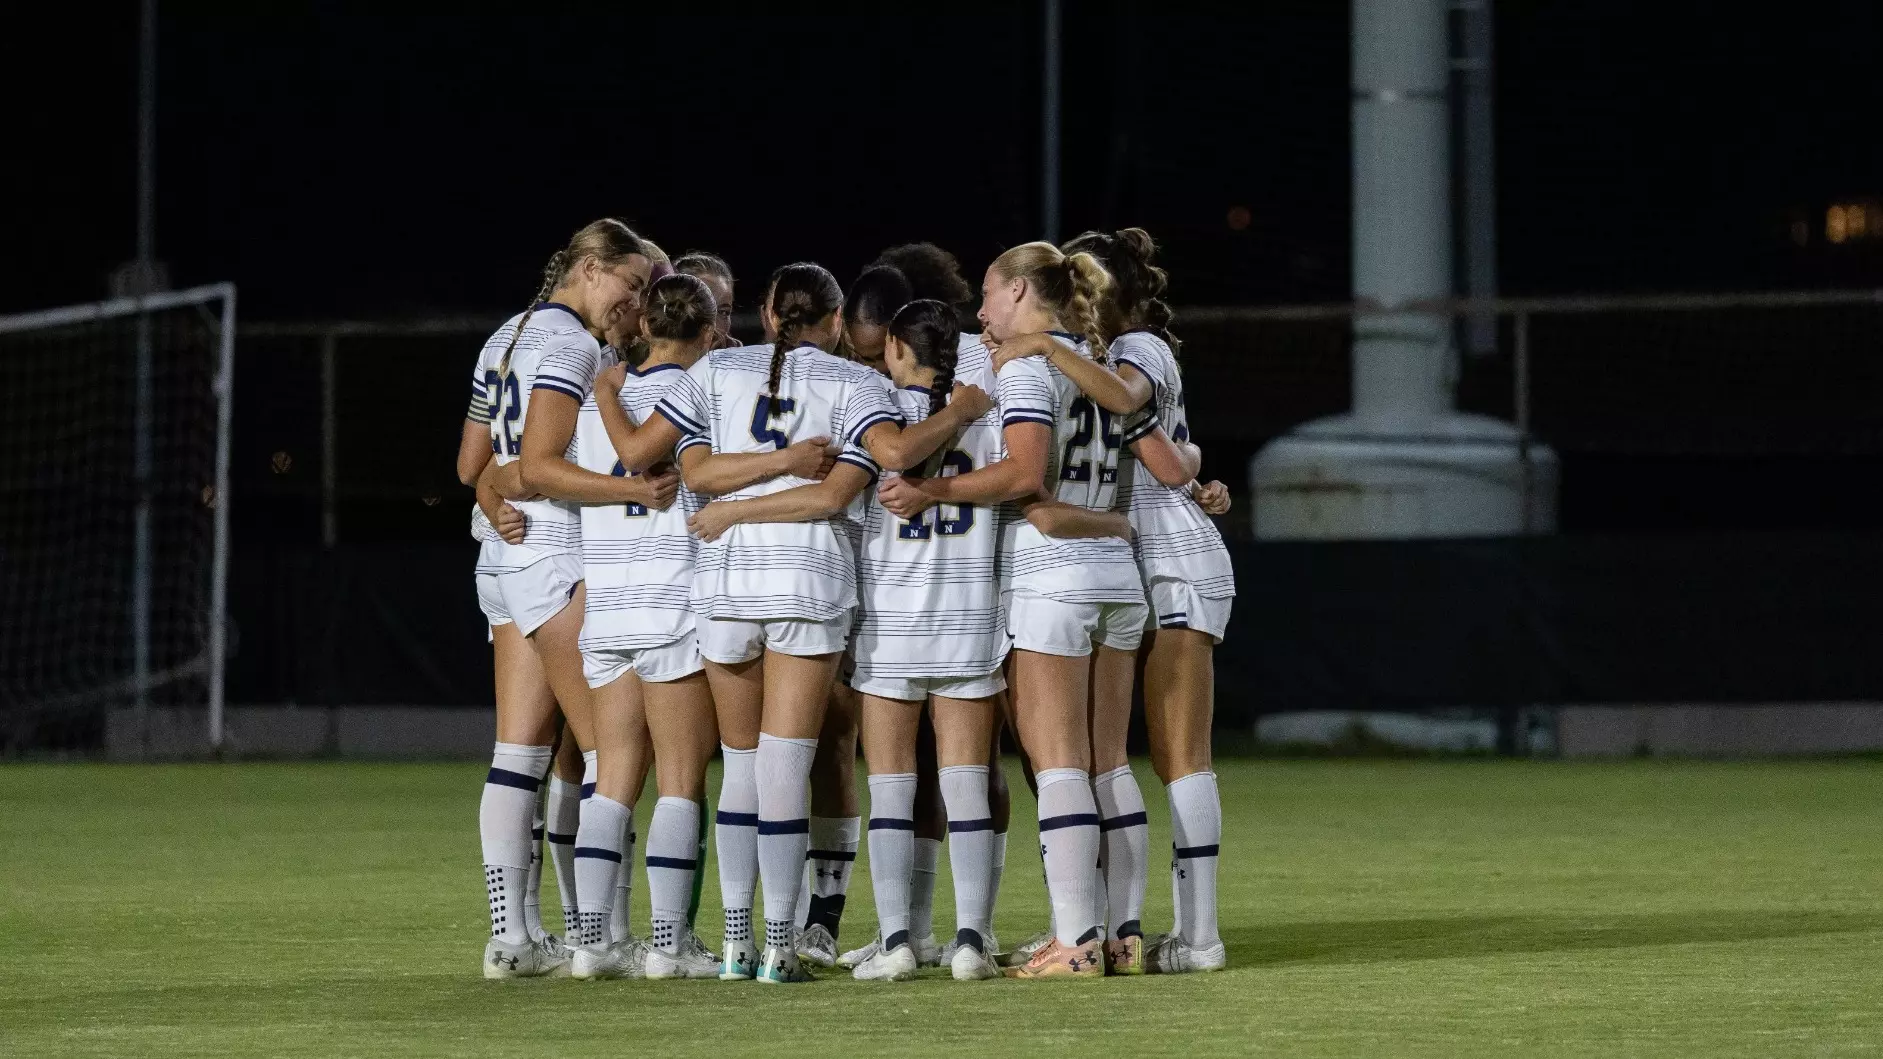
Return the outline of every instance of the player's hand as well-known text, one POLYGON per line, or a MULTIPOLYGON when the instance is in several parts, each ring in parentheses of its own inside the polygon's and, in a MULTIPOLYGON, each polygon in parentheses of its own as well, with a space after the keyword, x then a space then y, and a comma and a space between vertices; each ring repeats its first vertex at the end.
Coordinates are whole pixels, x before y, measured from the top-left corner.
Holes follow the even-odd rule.
POLYGON ((717 539, 736 523, 735 502, 715 501, 708 504, 688 520, 688 530, 703 541, 710 542, 717 539))
POLYGON ((594 386, 597 391, 611 395, 616 395, 625 383, 626 365, 623 361, 617 363, 599 373, 595 380, 594 386))
POLYGON ((834 462, 834 457, 829 449, 830 439, 825 435, 794 443, 785 449, 786 473, 793 476, 820 481, 825 478, 834 462))
POLYGON ((492 521, 493 526, 504 541, 513 545, 521 545, 524 541, 527 529, 527 518, 522 511, 505 502, 496 509, 496 516, 492 521))
POLYGON ((887 510, 901 519, 910 520, 935 504, 920 487, 921 479, 899 476, 885 476, 878 489, 879 499, 887 510))
POLYGON ((639 504, 650 509, 665 510, 671 507, 675 499, 680 481, 678 474, 669 469, 662 473, 650 472, 621 479, 630 495, 624 498, 626 502, 639 504))
POLYGON ((1015 337, 1000 345, 994 352, 993 366, 996 372, 1012 361, 1026 357, 1037 356, 1050 357, 1058 343, 1051 336, 1044 333, 1033 333, 1015 337))
POLYGON ((993 405, 993 400, 985 391, 976 385, 965 383, 957 383, 952 389, 947 407, 958 415, 959 421, 964 424, 981 418, 993 405))
POLYGON ((1213 480, 1206 485, 1193 483, 1192 488, 1192 496, 1208 516, 1218 516, 1225 514, 1231 509, 1232 503, 1229 492, 1222 482, 1213 480))

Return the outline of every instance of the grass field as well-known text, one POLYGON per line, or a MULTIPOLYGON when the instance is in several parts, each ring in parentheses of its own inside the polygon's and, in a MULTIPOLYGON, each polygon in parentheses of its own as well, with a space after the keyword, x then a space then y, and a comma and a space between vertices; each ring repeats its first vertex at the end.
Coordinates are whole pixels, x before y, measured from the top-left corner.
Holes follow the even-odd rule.
MULTIPOLYGON (((0 766, 0 919, 10 956, 0 963, 0 1054, 11 1056, 240 1054, 299 1055, 975 1055, 1118 1055, 1875 1054, 1883 1050, 1883 764, 1868 761, 1778 764, 1431 762, 1235 762, 1219 766, 1227 810, 1222 905, 1232 967, 1226 974, 1076 983, 953 983, 942 971, 903 986, 830 979, 794 989, 702 982, 486 982, 477 977, 485 926, 475 827, 481 765, 0 766)), ((1015 941, 1045 924, 1045 900, 1030 842, 1031 802, 1016 782, 1015 830, 997 931, 1015 941)), ((867 877, 858 871, 843 934, 853 942, 874 932, 867 877)), ((1156 848, 1168 848, 1160 790, 1141 762, 1156 848)), ((1169 922, 1168 877, 1154 869, 1147 927, 1169 922)), ((712 884, 701 923, 717 943, 712 884)), ((646 916, 644 877, 636 881, 637 922, 646 916)), ((937 921, 950 918, 945 867, 937 921)))

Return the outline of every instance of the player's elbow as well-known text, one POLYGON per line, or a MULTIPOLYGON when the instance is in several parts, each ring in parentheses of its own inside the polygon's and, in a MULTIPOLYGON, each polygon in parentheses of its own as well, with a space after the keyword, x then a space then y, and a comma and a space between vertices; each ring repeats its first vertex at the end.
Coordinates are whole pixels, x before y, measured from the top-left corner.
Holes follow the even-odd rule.
POLYGON ((466 461, 460 460, 458 467, 458 478, 462 485, 475 488, 482 469, 473 469, 466 461))

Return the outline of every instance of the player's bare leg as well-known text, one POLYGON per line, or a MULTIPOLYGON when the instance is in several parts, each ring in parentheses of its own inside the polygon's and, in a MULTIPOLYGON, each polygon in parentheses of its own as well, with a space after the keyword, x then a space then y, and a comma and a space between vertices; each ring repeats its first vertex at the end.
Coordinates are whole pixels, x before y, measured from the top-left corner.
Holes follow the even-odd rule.
POLYGON ((531 837, 541 784, 550 770, 558 722, 557 703, 542 675, 540 663, 514 624, 508 623, 492 627, 496 683, 496 744, 480 807, 480 829, 492 931, 482 959, 483 975, 498 978, 567 974, 569 958, 560 945, 545 935, 532 935, 523 912, 533 847, 539 851, 540 841, 531 837))
POLYGON ((862 694, 861 732, 870 786, 870 854, 871 876, 880 927, 876 950, 855 965, 856 979, 900 981, 914 977, 919 965, 910 930, 911 886, 914 864, 915 814, 918 780, 917 736, 923 703, 862 694))
POLYGON ((841 654, 795 656, 767 649, 764 661, 763 713, 754 772, 758 794, 758 838, 760 875, 763 882, 766 942, 758 974, 759 980, 775 984, 809 980, 795 952, 795 915, 805 856, 809 846, 809 775, 841 654))
POLYGON ((994 774, 998 767, 996 699, 958 699, 936 696, 930 700, 940 792, 944 803, 951 844, 950 859, 955 891, 956 931, 947 961, 956 980, 982 980, 999 976, 991 925, 999 820, 991 805, 994 774))
POLYGON ((1144 941, 1140 921, 1148 874, 1148 823, 1142 796, 1129 764, 1127 744, 1137 652, 1099 646, 1092 658, 1092 775, 1101 828, 1100 862, 1106 896, 1109 937, 1106 947, 1109 970, 1118 974, 1142 974, 1144 941))
POLYGON ((1102 975, 1101 915, 1097 906, 1095 865, 1099 846, 1098 815, 1090 780, 1091 738, 1089 715, 1090 656, 1067 657, 1015 649, 1016 718, 1022 745, 1036 770, 1042 847, 1053 908, 1055 942, 1039 950, 1014 976, 1025 978, 1102 975))
POLYGON ((715 829, 719 880, 725 920, 720 978, 724 980, 749 980, 757 973, 758 953, 752 922, 753 902, 758 876, 757 830, 759 805, 755 774, 755 762, 764 704, 765 659, 761 657, 740 663, 722 664, 707 660, 704 668, 710 686, 723 760, 722 785, 718 800, 715 829))
POLYGON ((833 684, 811 772, 810 848, 806 862, 796 920, 802 931, 797 942, 798 955, 822 967, 844 962, 838 955, 841 922, 860 838, 861 827, 855 773, 859 717, 859 695, 840 681, 833 684))
POLYGON ((720 962, 698 942, 689 925, 690 903, 701 868, 697 839, 704 814, 703 794, 707 767, 718 740, 716 719, 708 678, 701 672, 674 681, 643 684, 659 799, 649 822, 646 855, 652 927, 645 968, 648 979, 716 977, 720 962))
POLYGON ((630 672, 593 691, 596 755, 595 789, 582 803, 581 822, 575 850, 581 933, 576 942, 573 972, 577 978, 641 977, 644 965, 644 949, 624 930, 617 936, 613 930, 616 917, 626 924, 626 907, 616 916, 616 904, 625 904, 632 889, 619 886, 624 875, 631 879, 634 805, 651 762, 642 682, 630 672))
POLYGON ((1227 964, 1217 919, 1216 879, 1221 831, 1221 803, 1212 766, 1210 740, 1214 705, 1213 637, 1187 628, 1152 630, 1143 649, 1146 720, 1153 767, 1167 787, 1173 838, 1172 881, 1175 922, 1171 933, 1151 941, 1145 964, 1151 974, 1217 970, 1227 964))

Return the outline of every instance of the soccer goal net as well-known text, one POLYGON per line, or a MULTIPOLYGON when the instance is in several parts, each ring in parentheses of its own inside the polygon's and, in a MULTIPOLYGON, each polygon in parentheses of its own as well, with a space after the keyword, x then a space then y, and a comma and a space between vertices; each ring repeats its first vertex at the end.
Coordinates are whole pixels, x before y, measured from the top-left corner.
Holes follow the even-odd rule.
POLYGON ((220 285, 0 317, 0 377, 7 413, 0 421, 0 752, 94 749, 103 745, 111 711, 124 711, 140 750, 149 744, 151 706, 205 709, 208 742, 220 728, 228 548, 227 502, 235 300, 234 286, 220 285))

